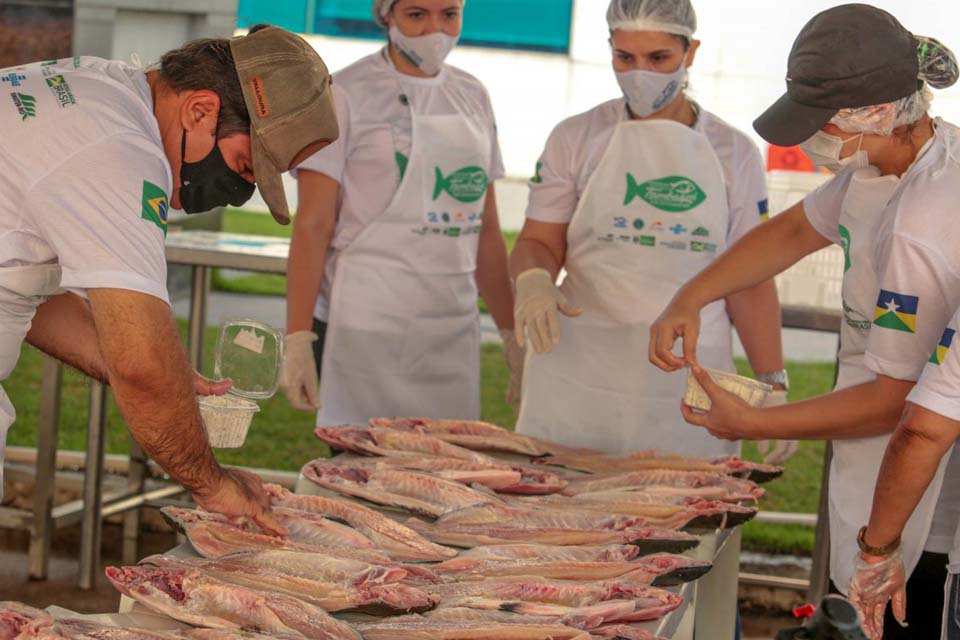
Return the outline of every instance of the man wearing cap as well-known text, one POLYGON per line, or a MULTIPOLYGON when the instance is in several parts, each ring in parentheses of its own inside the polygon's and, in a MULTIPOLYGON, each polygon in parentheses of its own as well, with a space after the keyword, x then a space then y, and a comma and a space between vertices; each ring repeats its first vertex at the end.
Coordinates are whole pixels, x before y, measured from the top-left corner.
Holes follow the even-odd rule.
MULTIPOLYGON (((0 284, 0 382, 14 369, 23 340, 109 385, 132 434, 151 456, 205 508, 231 515, 248 515, 273 532, 283 531, 269 515, 269 502, 255 476, 219 467, 207 442, 194 394, 224 393, 228 385, 216 385, 197 376, 187 362, 167 296, 164 244, 169 206, 196 213, 227 204, 240 205, 252 195, 255 181, 275 217, 284 224, 290 218, 279 176, 338 136, 327 71, 321 59, 302 39, 281 29, 267 26, 240 38, 197 40, 164 55, 156 69, 145 71, 120 62, 79 56, 0 70, 0 284)), ((12 402, 0 388, 0 455, 15 414, 12 402)))
MULTIPOLYGON (((957 63, 952 53, 936 40, 912 35, 892 15, 867 5, 853 4, 829 9, 812 18, 799 35, 788 58, 787 93, 754 123, 756 130, 773 145, 799 145, 816 163, 837 173, 833 179, 743 239, 682 289, 652 327, 650 358, 662 366, 678 367, 689 362, 714 403, 707 414, 683 408, 687 421, 707 428, 714 436, 732 439, 828 439, 834 441, 829 490, 832 584, 847 594, 858 561, 885 549, 887 541, 863 536, 880 462, 906 400, 960 301, 960 231, 954 221, 960 213, 955 194, 960 172, 954 150, 960 142, 957 127, 927 115, 932 95, 927 87, 946 88, 958 79, 957 63), (715 385, 696 363, 698 311, 703 304, 786 270, 800 258, 834 242, 845 251, 838 381, 834 393, 772 409, 752 409, 715 385), (677 336, 683 336, 684 358, 669 353, 677 336)), ((875 638, 939 638, 946 561, 960 512, 960 452, 939 467, 903 531, 902 552, 906 571, 908 631, 901 628, 890 613, 867 626, 875 638)), ((904 611, 897 608, 896 618, 903 621, 904 611)))

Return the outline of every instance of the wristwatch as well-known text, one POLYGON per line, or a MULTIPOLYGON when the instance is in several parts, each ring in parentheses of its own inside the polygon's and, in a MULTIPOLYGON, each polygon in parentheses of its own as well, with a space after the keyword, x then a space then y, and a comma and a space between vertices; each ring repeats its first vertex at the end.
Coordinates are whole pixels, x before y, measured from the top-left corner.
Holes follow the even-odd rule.
POLYGON ((784 390, 788 389, 788 375, 786 369, 773 372, 757 374, 756 379, 761 382, 772 385, 778 384, 783 385, 784 390))
POLYGON ((867 555, 880 557, 889 555, 898 549, 901 543, 901 539, 899 536, 892 542, 880 547, 874 547, 869 545, 865 540, 865 534, 868 526, 863 526, 859 531, 857 538, 858 545, 861 551, 867 555))

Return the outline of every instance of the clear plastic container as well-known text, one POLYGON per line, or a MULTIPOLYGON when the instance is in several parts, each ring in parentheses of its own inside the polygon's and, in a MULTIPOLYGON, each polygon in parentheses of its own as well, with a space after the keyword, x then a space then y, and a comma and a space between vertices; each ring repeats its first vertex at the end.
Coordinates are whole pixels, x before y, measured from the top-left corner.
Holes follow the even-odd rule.
MULTIPOLYGON (((713 380, 722 388, 736 395, 752 406, 757 407, 762 405, 772 390, 772 386, 753 379, 718 370, 703 368, 713 380)), ((684 403, 695 409, 707 411, 711 408, 712 404, 709 397, 694 377, 692 371, 688 369, 688 376, 684 403)))
POLYGON ((271 326, 254 320, 244 319, 228 319, 221 324, 215 352, 214 377, 218 380, 230 378, 234 384, 225 396, 202 397, 198 399, 202 418, 208 434, 210 445, 215 448, 237 448, 243 445, 254 415, 260 410, 256 400, 270 398, 276 393, 283 356, 284 343, 282 335, 271 326))

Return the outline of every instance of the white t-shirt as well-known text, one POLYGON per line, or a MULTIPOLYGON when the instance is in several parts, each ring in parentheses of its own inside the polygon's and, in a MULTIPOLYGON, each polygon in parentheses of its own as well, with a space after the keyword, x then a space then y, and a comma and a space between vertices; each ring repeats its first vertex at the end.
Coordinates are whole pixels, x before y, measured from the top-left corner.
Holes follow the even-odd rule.
MULTIPOLYGON (((874 255, 879 287, 875 317, 867 339, 864 364, 876 374, 909 381, 917 381, 954 311, 960 304, 960 228, 952 222, 960 212, 955 186, 960 183, 960 165, 948 156, 948 146, 955 150, 960 142, 960 132, 951 124, 938 121, 934 138, 921 150, 921 154, 903 176, 896 192, 881 215, 874 255)), ((804 198, 807 219, 818 233, 840 245, 838 226, 841 205, 853 172, 845 171, 804 198)), ((949 465, 925 550, 944 553, 950 548, 957 523, 947 512, 960 506, 960 463, 949 465)))
POLYGON ((420 115, 464 114, 475 118, 489 129, 492 142, 490 166, 486 168, 491 183, 505 175, 492 106, 486 88, 474 76, 446 64, 436 77, 418 78, 398 73, 383 48, 333 75, 333 89, 340 127, 339 140, 309 158, 297 167, 326 175, 340 183, 337 223, 315 312, 317 319, 326 320, 329 312, 328 299, 335 272, 337 255, 355 239, 359 233, 385 210, 393 198, 407 163, 412 143, 412 111, 420 115))
MULTIPOLYGON (((588 111, 565 120, 556 126, 548 139, 530 184, 530 196, 526 218, 542 222, 564 224, 571 221, 590 178, 602 159, 617 124, 627 119, 626 100, 622 98, 606 102, 588 111)), ((709 112, 701 109, 694 128, 705 135, 715 152, 722 168, 729 207, 727 246, 731 245, 757 225, 767 214, 767 189, 765 171, 761 155, 755 144, 744 134, 709 112)))
POLYGON ((153 99, 143 71, 127 64, 90 57, 76 57, 0 70, 0 220, 0 268, 58 262, 62 271, 61 287, 84 295, 89 288, 116 288, 143 292, 168 302, 164 245, 167 209, 173 181, 153 112, 153 99))

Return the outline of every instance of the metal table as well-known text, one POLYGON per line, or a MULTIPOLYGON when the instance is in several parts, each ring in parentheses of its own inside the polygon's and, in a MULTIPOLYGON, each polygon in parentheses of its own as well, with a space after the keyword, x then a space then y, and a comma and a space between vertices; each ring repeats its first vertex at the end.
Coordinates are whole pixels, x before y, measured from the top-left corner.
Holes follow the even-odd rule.
MULTIPOLYGON (((79 585, 84 589, 92 589, 99 566, 102 518, 115 514, 124 513, 123 562, 132 565, 139 559, 140 507, 150 502, 166 499, 184 492, 177 484, 147 492, 143 491, 148 461, 140 447, 131 439, 127 487, 123 492, 104 495, 102 489, 107 396, 107 387, 91 380, 83 492, 83 499, 54 508, 53 503, 62 374, 62 364, 45 355, 43 366, 35 486, 32 512, 9 508, 0 508, 0 526, 30 530, 29 575, 31 579, 45 580, 48 572, 51 536, 56 529, 78 523, 82 526, 79 585)), ((198 371, 202 368, 207 304, 212 268, 223 268, 286 274, 289 239, 202 231, 183 231, 170 234, 166 242, 167 263, 192 267, 192 279, 188 342, 190 361, 198 371)))

